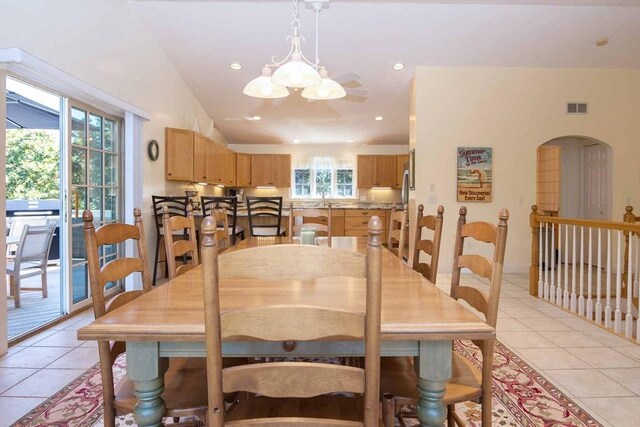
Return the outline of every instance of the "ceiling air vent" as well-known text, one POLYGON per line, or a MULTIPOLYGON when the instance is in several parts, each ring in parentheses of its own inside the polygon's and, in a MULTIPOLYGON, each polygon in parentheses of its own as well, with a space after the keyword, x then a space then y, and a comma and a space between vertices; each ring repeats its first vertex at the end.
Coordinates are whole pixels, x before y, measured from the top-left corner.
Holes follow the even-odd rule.
POLYGON ((587 104, 585 103, 567 103, 567 110, 566 110, 568 114, 587 114, 587 104))

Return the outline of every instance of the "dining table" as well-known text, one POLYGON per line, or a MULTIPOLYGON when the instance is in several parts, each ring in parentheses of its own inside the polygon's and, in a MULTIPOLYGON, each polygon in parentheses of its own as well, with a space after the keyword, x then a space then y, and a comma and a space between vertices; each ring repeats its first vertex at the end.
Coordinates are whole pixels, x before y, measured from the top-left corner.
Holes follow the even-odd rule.
MULTIPOLYGON (((495 339, 495 330, 475 314, 468 310, 389 251, 382 248, 381 356, 413 356, 418 377, 418 402, 416 413, 421 426, 442 426, 446 419, 446 407, 443 402, 446 384, 452 373, 452 357, 453 341, 464 339, 495 339)), ((134 410, 134 418, 140 426, 161 426, 165 407, 161 397, 166 357, 206 357, 202 270, 200 266, 157 287, 78 330, 78 340, 126 341, 126 374, 133 382, 138 404, 134 410)), ((308 281, 267 281, 237 278, 221 279, 219 286, 221 312, 259 306, 307 304, 365 312, 366 279, 346 277, 331 277, 308 281)), ((223 357, 355 357, 364 355, 364 341, 336 341, 276 342, 253 340, 223 342, 223 357)), ((226 250, 236 251, 258 246, 300 243, 288 237, 251 237, 226 250)), ((367 238, 333 237, 331 243, 332 249, 367 253, 367 238)), ((290 268, 305 268, 292 259, 290 268)), ((318 240, 318 245, 327 245, 327 238, 318 240)))

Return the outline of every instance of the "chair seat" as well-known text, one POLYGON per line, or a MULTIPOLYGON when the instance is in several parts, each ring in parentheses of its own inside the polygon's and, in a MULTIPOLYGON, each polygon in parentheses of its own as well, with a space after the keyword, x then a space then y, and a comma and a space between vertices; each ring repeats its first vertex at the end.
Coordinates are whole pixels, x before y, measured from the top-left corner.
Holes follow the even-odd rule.
MULTIPOLYGON (((417 376, 413 364, 413 358, 407 357, 381 357, 381 372, 380 389, 381 393, 390 393, 397 397, 412 399, 417 401, 418 397, 417 388, 417 376)), ((481 372, 470 361, 454 351, 452 355, 452 376, 446 385, 444 400, 445 405, 477 399, 482 396, 481 379, 481 372)))
MULTIPOLYGON (((43 269, 40 262, 23 262, 20 266, 20 274, 21 278, 42 274, 43 269)), ((7 262, 6 267, 7 274, 12 274, 15 270, 15 266, 14 262, 7 262)))
MULTIPOLYGON (((199 409, 205 412, 207 405, 206 358, 171 358, 169 368, 165 374, 164 379, 165 388, 162 397, 165 402, 167 411, 166 416, 182 416, 182 412, 190 414, 199 409), (188 408, 193 409, 188 412, 188 408)), ((114 406, 119 413, 131 413, 138 400, 133 391, 133 382, 125 376, 115 385, 115 397, 114 406)))
POLYGON ((276 227, 262 227, 254 226, 253 232, 254 236, 260 236, 258 237, 267 236, 280 236, 284 234, 285 232, 285 227, 281 226, 280 228, 280 232, 276 234, 276 227))
POLYGON ((364 400, 360 396, 350 397, 335 395, 325 395, 307 399, 301 398, 279 398, 255 397, 250 395, 242 394, 237 403, 230 408, 225 416, 225 426, 232 425, 235 419, 237 425, 248 425, 251 419, 281 417, 298 417, 355 421, 354 426, 362 425, 362 420, 364 408, 364 400))

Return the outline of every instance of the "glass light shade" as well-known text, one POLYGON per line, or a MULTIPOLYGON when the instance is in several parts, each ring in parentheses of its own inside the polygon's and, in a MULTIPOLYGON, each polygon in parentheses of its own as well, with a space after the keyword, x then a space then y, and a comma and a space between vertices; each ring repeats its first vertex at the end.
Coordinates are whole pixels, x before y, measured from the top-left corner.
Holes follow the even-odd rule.
POLYGON ((311 86, 307 87, 302 91, 301 96, 308 99, 319 100, 324 100, 339 99, 346 96, 346 92, 342 86, 332 79, 324 77, 319 85, 311 86))
POLYGON ((274 84, 271 79, 271 72, 269 68, 265 66, 261 76, 254 79, 247 84, 243 90, 243 94, 253 97, 270 99, 283 98, 289 95, 289 92, 287 88, 281 85, 274 84))
POLYGON ((296 88, 305 88, 309 86, 320 84, 322 79, 319 73, 311 66, 307 64, 297 57, 294 53, 291 60, 277 69, 273 74, 271 81, 277 85, 296 88))

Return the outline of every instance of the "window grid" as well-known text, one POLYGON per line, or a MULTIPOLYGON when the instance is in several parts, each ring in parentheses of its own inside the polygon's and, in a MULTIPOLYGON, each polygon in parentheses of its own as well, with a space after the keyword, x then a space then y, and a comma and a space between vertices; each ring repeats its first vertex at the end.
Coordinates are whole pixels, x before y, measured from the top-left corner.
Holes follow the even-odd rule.
POLYGON ((292 173, 293 177, 292 198, 322 198, 323 189, 325 198, 352 198, 356 197, 354 179, 355 171, 355 167, 347 167, 343 166, 339 167, 334 165, 328 166, 325 161, 322 167, 313 168, 313 157, 309 162, 309 167, 294 167, 292 173))

